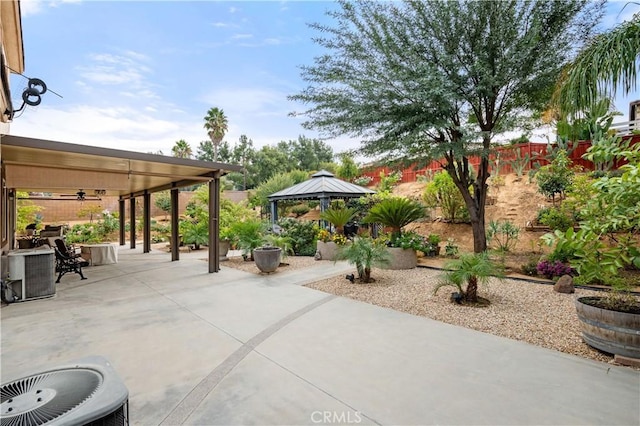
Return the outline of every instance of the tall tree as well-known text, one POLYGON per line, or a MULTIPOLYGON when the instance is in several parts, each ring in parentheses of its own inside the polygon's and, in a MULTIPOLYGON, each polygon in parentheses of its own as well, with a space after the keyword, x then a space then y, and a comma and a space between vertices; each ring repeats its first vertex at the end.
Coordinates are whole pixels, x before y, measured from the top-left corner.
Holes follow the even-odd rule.
POLYGON ((245 190, 247 189, 247 178, 249 170, 248 169, 255 156, 255 151, 253 147, 253 141, 244 134, 240 136, 238 143, 234 147, 232 153, 233 161, 243 166, 243 185, 242 189, 245 190))
POLYGON ((340 163, 337 174, 339 178, 350 181, 358 176, 360 172, 358 167, 351 155, 347 153, 340 154, 340 163))
POLYGON ((602 97, 609 98, 614 98, 619 88, 626 94, 637 88, 637 77, 640 64, 640 13, 636 13, 631 19, 596 37, 581 51, 576 58, 566 69, 559 81, 555 100, 562 112, 573 115, 587 111, 599 102, 602 97))
POLYGON ((443 158, 442 166, 451 176, 462 195, 469 211, 474 237, 474 252, 486 251, 485 216, 490 146, 494 135, 516 128, 548 102, 561 69, 575 49, 590 36, 603 11, 603 3, 584 0, 539 1, 515 0, 495 2, 463 0, 455 1, 433 0, 380 3, 359 0, 354 2, 340 1, 340 9, 328 13, 335 19, 335 25, 311 24, 322 34, 314 40, 328 51, 316 59, 313 65, 303 67, 302 76, 310 85, 291 99, 309 104, 304 125, 334 137, 345 134, 362 139, 361 153, 370 156, 384 155, 399 158, 422 159, 443 158), (481 156, 474 176, 469 157, 481 156))
POLYGON ((218 157, 218 147, 224 137, 228 128, 228 121, 222 109, 215 107, 208 109, 207 115, 204 118, 205 122, 204 127, 207 131, 214 148, 214 152, 213 161, 217 161, 218 157))
POLYGON ((201 141, 196 151, 196 159, 203 161, 208 161, 212 162, 214 157, 214 147, 212 142, 210 140, 206 141, 201 141))
POLYGON ((181 139, 176 142, 172 148, 172 156, 180 158, 191 158, 192 154, 192 150, 189 144, 185 140, 181 139))

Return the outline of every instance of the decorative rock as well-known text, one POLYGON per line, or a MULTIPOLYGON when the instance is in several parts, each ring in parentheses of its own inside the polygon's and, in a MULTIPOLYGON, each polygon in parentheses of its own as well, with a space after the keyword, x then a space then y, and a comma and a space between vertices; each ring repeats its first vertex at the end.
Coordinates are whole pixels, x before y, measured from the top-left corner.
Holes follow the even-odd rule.
POLYGON ((561 293, 570 294, 575 292, 573 281, 573 278, 569 275, 564 275, 558 279, 554 286, 554 291, 561 293))

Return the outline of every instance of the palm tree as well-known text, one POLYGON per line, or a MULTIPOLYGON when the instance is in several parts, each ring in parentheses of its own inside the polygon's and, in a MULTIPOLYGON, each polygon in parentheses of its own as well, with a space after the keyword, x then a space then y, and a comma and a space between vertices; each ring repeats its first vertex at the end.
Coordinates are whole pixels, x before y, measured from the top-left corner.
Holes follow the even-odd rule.
POLYGON ((192 154, 192 151, 190 146, 185 140, 181 139, 175 143, 175 144, 172 148, 172 153, 174 157, 181 158, 191 158, 192 154))
POLYGON ((466 302, 473 303, 478 303, 478 298, 477 293, 478 287, 478 283, 487 283, 493 276, 502 279, 504 275, 502 265, 494 264, 489 258, 486 251, 481 253, 468 253, 461 255, 459 259, 451 261, 444 265, 447 272, 440 276, 440 280, 434 289, 434 295, 442 286, 454 286, 459 290, 459 294, 463 297, 466 302), (465 283, 467 284, 466 290, 462 288, 465 283))
POLYGON ((366 223, 380 223, 392 229, 392 242, 399 238, 403 227, 425 216, 425 209, 420 203, 403 197, 393 197, 385 199, 371 208, 368 214, 363 220, 366 223))
POLYGON ((640 57, 640 13, 636 13, 633 18, 594 38, 591 43, 579 53, 576 59, 567 67, 560 79, 555 95, 555 103, 559 105, 561 110, 569 115, 584 111, 602 97, 614 98, 617 89, 620 85, 626 94, 635 89, 637 85, 638 61, 640 57))
POLYGON ((374 266, 384 266, 390 262, 390 256, 384 244, 377 243, 370 238, 356 237, 352 243, 342 246, 336 255, 336 260, 346 260, 351 264, 355 265, 358 273, 359 281, 365 283, 369 283, 374 281, 371 277, 371 268, 374 266))
POLYGON ((218 153, 218 147, 224 137, 225 134, 228 129, 228 122, 223 110, 216 107, 208 109, 207 115, 204 118, 205 122, 204 127, 207 131, 212 143, 214 146, 214 154, 213 161, 217 161, 218 153))

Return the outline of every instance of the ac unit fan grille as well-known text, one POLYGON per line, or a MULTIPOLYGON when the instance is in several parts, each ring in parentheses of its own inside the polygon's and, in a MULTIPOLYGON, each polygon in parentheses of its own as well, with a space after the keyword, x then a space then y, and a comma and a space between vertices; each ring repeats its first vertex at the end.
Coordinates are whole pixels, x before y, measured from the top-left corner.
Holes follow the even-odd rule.
POLYGON ((51 295, 55 293, 54 275, 55 264, 53 254, 48 254, 25 256, 25 266, 26 298, 33 298, 51 295))
POLYGON ((87 369, 64 369, 27 377, 4 385, 0 388, 0 425, 5 426, 19 426, 42 425, 72 410, 85 402, 93 395, 103 382, 102 376, 95 371, 87 369))

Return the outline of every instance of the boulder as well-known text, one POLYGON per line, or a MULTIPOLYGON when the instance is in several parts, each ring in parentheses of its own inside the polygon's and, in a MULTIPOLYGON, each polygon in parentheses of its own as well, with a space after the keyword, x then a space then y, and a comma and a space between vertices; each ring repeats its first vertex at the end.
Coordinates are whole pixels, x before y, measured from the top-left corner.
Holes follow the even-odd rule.
POLYGON ((569 275, 564 275, 558 279, 554 286, 554 291, 561 293, 571 294, 575 292, 573 281, 573 278, 569 275))

